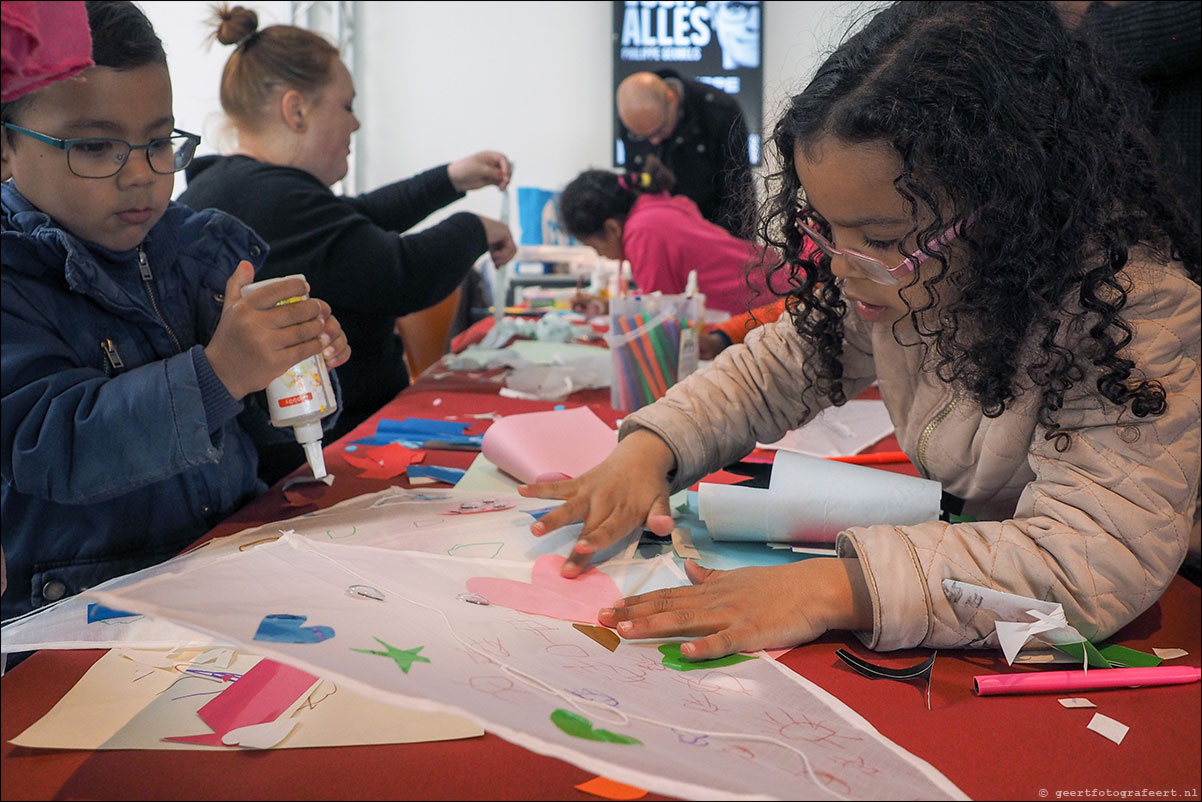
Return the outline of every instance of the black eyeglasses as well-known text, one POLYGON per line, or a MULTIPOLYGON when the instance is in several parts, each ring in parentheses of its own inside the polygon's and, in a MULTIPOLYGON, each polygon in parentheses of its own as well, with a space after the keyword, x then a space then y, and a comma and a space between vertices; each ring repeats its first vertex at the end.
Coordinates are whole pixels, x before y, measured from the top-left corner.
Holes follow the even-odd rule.
POLYGON ((64 139, 56 138, 9 123, 3 123, 3 127, 65 151, 69 168, 74 175, 85 178, 107 178, 115 175, 125 166, 133 150, 145 150, 150 169, 157 174, 171 174, 185 169, 192 160, 202 137, 175 128, 172 136, 154 138, 144 145, 132 145, 125 140, 112 138, 82 138, 64 139))

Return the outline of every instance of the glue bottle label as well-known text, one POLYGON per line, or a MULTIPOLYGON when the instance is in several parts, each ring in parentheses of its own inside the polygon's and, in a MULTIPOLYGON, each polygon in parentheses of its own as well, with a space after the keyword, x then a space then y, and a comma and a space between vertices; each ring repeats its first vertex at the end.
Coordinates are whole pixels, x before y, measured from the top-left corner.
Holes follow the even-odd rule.
MULTIPOLYGON (((272 424, 278 427, 292 426, 321 419, 336 410, 337 406, 325 360, 320 353, 295 364, 267 386, 266 391, 272 424)), ((287 278, 305 278, 300 274, 253 283, 243 288, 244 293, 287 278)), ((277 306, 306 300, 309 295, 298 295, 277 302, 277 306)))

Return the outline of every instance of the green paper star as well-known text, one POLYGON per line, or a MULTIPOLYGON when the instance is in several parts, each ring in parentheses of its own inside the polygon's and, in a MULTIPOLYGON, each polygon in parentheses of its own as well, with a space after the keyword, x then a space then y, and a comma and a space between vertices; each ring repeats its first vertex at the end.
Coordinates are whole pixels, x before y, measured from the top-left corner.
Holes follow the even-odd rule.
POLYGON ((373 638, 387 649, 383 651, 378 650, 351 648, 352 651, 392 658, 404 673, 408 673, 413 663, 418 661, 430 663, 429 659, 418 654, 425 646, 421 646, 406 650, 399 649, 387 643, 378 637, 373 638))

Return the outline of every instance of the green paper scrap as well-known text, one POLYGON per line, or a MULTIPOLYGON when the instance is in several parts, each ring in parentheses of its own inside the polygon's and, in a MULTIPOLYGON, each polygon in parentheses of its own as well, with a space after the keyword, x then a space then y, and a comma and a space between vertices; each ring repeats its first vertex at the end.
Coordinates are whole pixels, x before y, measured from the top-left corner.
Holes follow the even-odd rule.
POLYGON ((1059 650, 1079 660, 1087 659, 1089 668, 1152 667, 1160 665, 1163 660, 1157 656, 1114 644, 1104 644, 1099 647, 1087 641, 1083 641, 1079 643, 1053 644, 1059 650), (1085 654, 1083 658, 1083 647, 1085 654))
POLYGON ((710 669, 730 666, 746 661, 756 659, 752 656, 740 654, 734 654, 711 660, 689 660, 682 656, 679 643, 670 643, 668 644, 661 644, 658 648, 663 655, 662 661, 665 666, 681 671, 701 669, 710 669))
POLYGON ((641 741, 635 738, 599 728, 595 728, 591 721, 584 717, 561 708, 557 708, 550 716, 551 721, 561 730, 571 736, 595 741, 606 742, 624 745, 642 745, 641 741))

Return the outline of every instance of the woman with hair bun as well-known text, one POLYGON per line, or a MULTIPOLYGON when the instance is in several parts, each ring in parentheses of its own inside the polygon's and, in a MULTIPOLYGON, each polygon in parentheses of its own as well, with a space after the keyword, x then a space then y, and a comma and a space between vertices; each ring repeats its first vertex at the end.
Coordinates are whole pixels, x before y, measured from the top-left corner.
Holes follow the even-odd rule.
MULTIPOLYGON (((316 296, 328 302, 343 325, 355 357, 339 370, 342 387, 342 417, 327 441, 343 435, 393 399, 409 382, 401 340, 395 330, 396 318, 434 305, 455 291, 479 257, 487 252, 499 266, 514 256, 515 246, 507 225, 470 213, 458 213, 418 233, 398 237, 433 212, 463 197, 465 192, 493 184, 505 190, 510 179, 510 161, 501 153, 486 150, 355 197, 336 196, 329 187, 346 176, 351 134, 360 127, 353 110, 355 85, 336 48, 316 33, 287 24, 259 28, 255 11, 224 5, 216 9, 214 37, 234 49, 222 72, 220 102, 237 136, 237 149, 230 155, 197 158, 187 170, 188 187, 179 200, 195 209, 216 208, 229 213, 251 226, 271 246, 265 263, 255 277, 261 279, 303 272, 316 296)), ((260 475, 270 484, 301 464, 295 449, 262 451, 260 475)))

